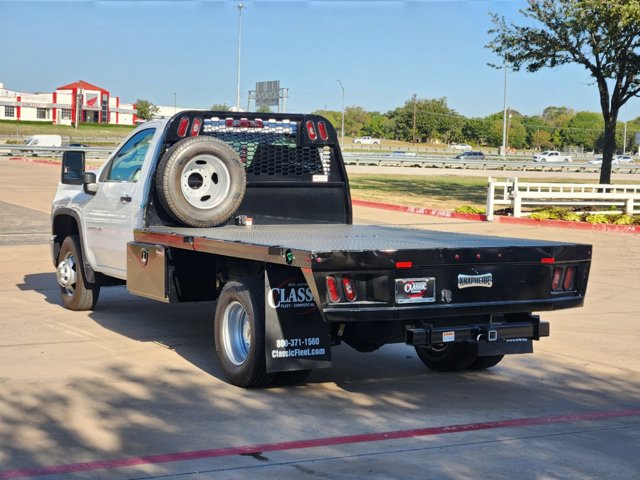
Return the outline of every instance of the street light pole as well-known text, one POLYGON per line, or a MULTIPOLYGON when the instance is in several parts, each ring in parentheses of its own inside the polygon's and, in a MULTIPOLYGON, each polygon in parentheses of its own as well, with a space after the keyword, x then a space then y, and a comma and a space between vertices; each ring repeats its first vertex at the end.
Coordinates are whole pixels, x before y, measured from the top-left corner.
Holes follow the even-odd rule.
POLYGON ((504 67, 504 83, 503 106, 503 136, 501 154, 502 158, 506 156, 507 130, 507 67, 505 62, 504 67))
POLYGON ((242 10, 245 6, 240 2, 237 6, 239 15, 238 18, 238 38, 237 61, 237 87, 236 106, 236 110, 239 111, 240 109, 240 70, 241 48, 241 29, 242 25, 241 18, 242 20, 241 14, 242 10))
POLYGON ((345 107, 345 93, 344 88, 340 80, 338 79, 337 81, 339 84, 342 90, 342 106, 341 127, 341 143, 343 149, 344 147, 344 129, 345 107))

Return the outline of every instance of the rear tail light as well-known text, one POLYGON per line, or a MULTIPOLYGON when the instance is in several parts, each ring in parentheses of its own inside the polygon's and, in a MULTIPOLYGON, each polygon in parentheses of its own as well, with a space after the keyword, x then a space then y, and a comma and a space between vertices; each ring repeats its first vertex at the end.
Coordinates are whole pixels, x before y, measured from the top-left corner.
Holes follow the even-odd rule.
POLYGON ((331 276, 327 276, 326 281, 327 291, 329 299, 331 303, 338 303, 341 298, 340 292, 337 280, 331 276))
POLYGON ((328 139, 328 133, 325 122, 323 121, 319 121, 317 125, 318 132, 322 140, 325 141, 328 139))
POLYGON ((574 291, 575 279, 577 271, 577 266, 571 266, 561 267, 559 266, 554 268, 551 283, 551 289, 553 292, 568 291, 574 291))
POLYGON ((570 266, 566 268, 563 283, 562 282, 563 290, 567 291, 573 289, 574 278, 575 274, 575 267, 571 266, 570 266))
POLYGON ((558 267, 556 267, 553 272, 552 282, 551 283, 551 287, 552 291, 556 291, 559 290, 562 277, 562 272, 563 272, 562 268, 558 267))
POLYGON ((199 133, 202 122, 201 118, 195 118, 192 125, 191 132, 190 136, 197 136, 199 133))
POLYGON ((317 139, 317 135, 314 124, 314 123, 310 120, 306 122, 306 126, 308 134, 310 140, 315 140, 317 139))
POLYGON ((349 302, 353 302, 357 299, 357 294, 353 279, 348 276, 342 276, 342 282, 343 290, 346 298, 349 302))
POLYGON ((179 124, 177 133, 179 137, 185 137, 188 128, 189 122, 189 121, 188 117, 182 117, 179 124))

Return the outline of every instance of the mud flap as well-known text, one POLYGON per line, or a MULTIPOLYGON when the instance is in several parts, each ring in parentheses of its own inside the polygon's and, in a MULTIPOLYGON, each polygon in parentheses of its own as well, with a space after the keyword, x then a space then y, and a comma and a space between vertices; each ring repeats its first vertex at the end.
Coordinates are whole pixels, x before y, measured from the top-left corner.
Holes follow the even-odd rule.
POLYGON ((323 368, 331 366, 331 343, 329 323, 323 321, 322 316, 314 300, 312 292, 299 268, 271 265, 267 265, 265 279, 265 351, 267 373, 275 372, 323 368))

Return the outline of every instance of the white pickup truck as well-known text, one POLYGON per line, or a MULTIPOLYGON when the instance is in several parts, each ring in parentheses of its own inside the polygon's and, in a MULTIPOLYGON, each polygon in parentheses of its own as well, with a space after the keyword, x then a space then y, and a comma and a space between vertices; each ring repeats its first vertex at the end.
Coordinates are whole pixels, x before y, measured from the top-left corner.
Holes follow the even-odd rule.
POLYGON ((393 342, 412 345, 423 364, 436 371, 479 370, 494 367, 506 355, 533 352, 533 342, 549 335, 549 325, 531 312, 577 307, 584 302, 591 256, 591 246, 544 241, 353 224, 348 180, 336 132, 325 118, 315 115, 273 114, 268 120, 249 113, 182 111, 170 119, 146 122, 131 133, 100 169, 85 173, 83 151, 64 152, 61 179, 52 207, 52 257, 64 306, 71 310, 92 310, 102 287, 126 284, 130 293, 167 303, 217 300, 213 322, 215 348, 221 368, 231 383, 243 387, 302 382, 312 369, 331 367, 331 347, 343 342, 364 353, 393 342))
POLYGON ((381 140, 376 138, 373 138, 369 136, 364 136, 362 137, 353 139, 353 143, 358 144, 362 144, 377 145, 381 144, 381 140))
POLYGON ((538 154, 534 154, 533 159, 536 162, 552 162, 567 163, 573 161, 572 157, 564 154, 558 151, 544 151, 538 154))

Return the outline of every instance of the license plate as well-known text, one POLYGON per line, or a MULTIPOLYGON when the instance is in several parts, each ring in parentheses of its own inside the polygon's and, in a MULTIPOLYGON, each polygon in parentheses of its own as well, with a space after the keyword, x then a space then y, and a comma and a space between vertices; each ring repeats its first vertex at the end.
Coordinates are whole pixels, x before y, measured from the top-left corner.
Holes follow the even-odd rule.
POLYGON ((418 303, 435 302, 435 277, 428 277, 426 278, 417 278, 395 279, 395 285, 396 303, 400 304, 411 303, 418 303))

